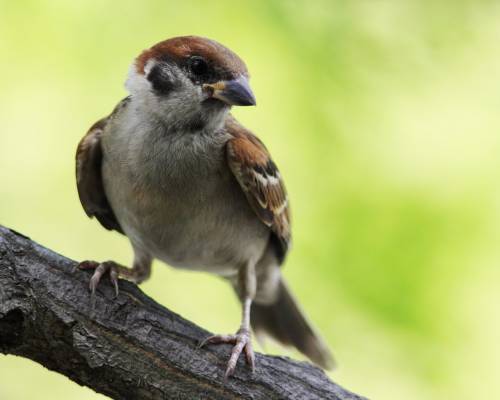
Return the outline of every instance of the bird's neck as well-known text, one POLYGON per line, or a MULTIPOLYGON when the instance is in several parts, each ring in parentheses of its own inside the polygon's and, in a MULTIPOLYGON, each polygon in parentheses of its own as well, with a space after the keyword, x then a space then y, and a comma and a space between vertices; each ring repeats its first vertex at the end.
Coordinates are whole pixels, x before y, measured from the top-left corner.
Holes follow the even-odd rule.
POLYGON ((162 126, 165 131, 172 133, 194 134, 198 133, 209 134, 221 131, 229 114, 229 107, 217 107, 207 108, 202 107, 185 106, 180 102, 173 104, 168 103, 160 104, 153 98, 140 99, 132 97, 133 108, 135 115, 148 122, 162 126))

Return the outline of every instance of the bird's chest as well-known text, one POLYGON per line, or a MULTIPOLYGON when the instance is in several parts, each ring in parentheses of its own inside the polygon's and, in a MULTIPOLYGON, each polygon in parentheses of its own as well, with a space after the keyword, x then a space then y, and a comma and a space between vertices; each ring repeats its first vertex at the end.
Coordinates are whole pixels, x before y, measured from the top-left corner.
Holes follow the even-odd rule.
POLYGON ((135 149, 125 162, 111 157, 104 165, 108 195, 119 221, 127 234, 136 245, 144 248, 153 255, 175 266, 184 267, 220 268, 229 265, 233 266, 248 256, 247 252, 252 251, 246 243, 252 243, 254 232, 261 236, 261 225, 250 208, 240 188, 227 165, 223 141, 205 140, 201 138, 183 137, 128 147, 135 149), (121 182, 119 188, 115 182, 121 182))
POLYGON ((173 135, 161 137, 151 133, 143 138, 131 138, 126 147, 120 150, 115 145, 106 155, 104 170, 106 189, 110 191, 109 196, 119 209, 116 212, 126 219, 125 224, 136 226, 147 224, 149 228, 157 223, 163 225, 167 220, 171 226, 177 220, 182 220, 184 225, 194 224, 197 215, 203 215, 209 219, 214 211, 212 205, 221 197, 227 196, 232 182, 230 173, 224 162, 224 144, 215 140, 186 134, 173 135))

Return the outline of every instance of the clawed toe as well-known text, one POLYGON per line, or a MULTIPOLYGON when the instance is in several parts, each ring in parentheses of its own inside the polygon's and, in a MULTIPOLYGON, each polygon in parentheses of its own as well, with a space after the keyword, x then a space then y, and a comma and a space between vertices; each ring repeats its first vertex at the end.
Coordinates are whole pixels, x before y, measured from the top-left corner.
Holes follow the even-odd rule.
POLYGON ((217 335, 211 336, 202 341, 199 345, 200 348, 210 344, 218 344, 225 343, 234 345, 229 359, 227 364, 227 368, 225 374, 226 379, 234 373, 239 357, 244 350, 245 356, 248 366, 249 364, 253 373, 255 366, 255 358, 252 346, 250 332, 246 329, 241 329, 234 335, 217 335))
POLYGON ((209 344, 235 344, 236 342, 236 335, 214 335, 205 339, 199 343, 198 347, 201 348, 209 344))
POLYGON ((98 262, 89 260, 86 260, 79 263, 78 266, 79 269, 84 270, 96 269, 99 264, 98 262))
POLYGON ((94 272, 89 282, 89 289, 91 292, 91 300, 92 308, 95 308, 95 304, 96 290, 98 286, 103 275, 109 274, 109 278, 114 287, 115 291, 115 295, 118 296, 119 292, 118 279, 118 271, 116 267, 114 262, 110 261, 100 263, 93 261, 83 261, 77 266, 83 270, 89 270, 93 269, 94 272))

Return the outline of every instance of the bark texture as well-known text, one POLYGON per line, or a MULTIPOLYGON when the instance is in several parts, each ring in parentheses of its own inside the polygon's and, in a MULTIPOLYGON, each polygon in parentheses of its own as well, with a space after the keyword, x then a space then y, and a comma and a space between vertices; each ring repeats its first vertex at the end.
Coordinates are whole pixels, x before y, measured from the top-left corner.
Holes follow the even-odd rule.
POLYGON ((287 358, 256 354, 257 372, 252 376, 241 357, 235 375, 226 382, 223 377, 230 347, 222 345, 199 349, 196 344, 210 333, 160 305, 144 294, 137 286, 124 281, 120 281, 120 294, 116 300, 111 285, 104 283, 98 289, 95 311, 91 309, 88 288, 90 273, 78 270, 75 262, 41 246, 21 234, 0 226, 0 351, 5 354, 12 354, 29 358, 66 376, 81 385, 87 386, 114 399, 298 399, 363 399, 330 381, 322 371, 308 363, 293 361, 287 358))

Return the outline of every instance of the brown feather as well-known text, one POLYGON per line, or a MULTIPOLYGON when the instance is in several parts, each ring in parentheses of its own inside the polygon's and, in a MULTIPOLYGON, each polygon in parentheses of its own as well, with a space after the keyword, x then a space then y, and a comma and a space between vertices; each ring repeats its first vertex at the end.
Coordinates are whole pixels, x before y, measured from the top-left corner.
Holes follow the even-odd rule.
POLYGON ((232 136, 227 145, 227 154, 229 166, 243 190, 251 206, 263 223, 269 226, 274 236, 273 243, 277 243, 277 250, 280 261, 283 262, 291 242, 290 217, 287 193, 279 172, 263 143, 254 135, 243 127, 233 118, 229 116, 225 126, 227 132, 232 136))
POLYGON ((201 56, 210 63, 217 66, 221 69, 230 72, 233 76, 243 75, 248 76, 248 71, 243 61, 229 49, 217 42, 206 38, 194 36, 183 36, 173 38, 160 42, 148 49, 143 51, 136 60, 136 69, 139 74, 145 74, 144 67, 150 59, 160 60, 166 58, 172 60, 177 63, 182 63, 182 61, 192 56, 201 56))
POLYGON ((85 211, 89 217, 96 217, 98 220, 106 229, 113 230, 124 233, 112 209, 106 196, 103 184, 101 169, 102 165, 102 159, 101 136, 110 118, 123 107, 127 104, 129 98, 126 98, 120 102, 111 115, 96 122, 89 130, 79 143, 76 154, 76 174, 78 194, 82 205, 85 211))
POLYGON ((281 281, 278 288, 278 294, 276 302, 269 304, 260 304, 256 303, 252 305, 251 322, 252 327, 256 333, 265 332, 284 345, 290 345, 295 346, 298 350, 324 369, 332 369, 335 364, 334 360, 326 344, 314 329, 307 319, 289 290, 285 282, 281 281))

